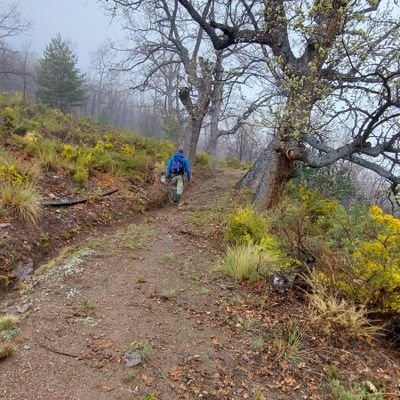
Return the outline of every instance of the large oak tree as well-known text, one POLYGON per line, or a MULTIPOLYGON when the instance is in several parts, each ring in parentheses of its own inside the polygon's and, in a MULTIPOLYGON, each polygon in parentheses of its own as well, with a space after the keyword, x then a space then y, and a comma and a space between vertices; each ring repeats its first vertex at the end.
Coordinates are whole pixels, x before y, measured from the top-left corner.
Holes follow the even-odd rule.
POLYGON ((399 118, 400 114, 399 85, 400 66, 399 57, 400 39, 398 11, 391 9, 391 2, 376 0, 316 0, 307 2, 302 0, 204 1, 177 0, 187 13, 208 34, 216 50, 222 50, 240 43, 257 43, 267 49, 281 76, 285 95, 283 106, 277 110, 275 131, 271 142, 242 181, 243 186, 257 183, 256 201, 263 206, 272 207, 278 200, 288 180, 297 173, 299 166, 303 165, 318 168, 333 164, 339 160, 346 160, 372 170, 389 181, 395 193, 400 185, 399 169, 400 133, 399 118), (204 15, 204 10, 211 2, 235 11, 230 19, 218 20, 218 13, 204 15), (253 23, 257 15, 263 15, 263 25, 253 23))

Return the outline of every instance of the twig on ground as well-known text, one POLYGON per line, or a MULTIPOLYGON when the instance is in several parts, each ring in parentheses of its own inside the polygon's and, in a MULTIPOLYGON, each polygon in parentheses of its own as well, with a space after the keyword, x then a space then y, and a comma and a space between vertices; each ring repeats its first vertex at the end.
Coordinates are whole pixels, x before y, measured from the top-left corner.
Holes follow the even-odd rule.
POLYGON ((66 356, 74 358, 78 358, 79 356, 79 355, 62 351, 55 349, 52 348, 44 344, 40 343, 38 343, 38 345, 45 349, 50 351, 54 353, 66 356))

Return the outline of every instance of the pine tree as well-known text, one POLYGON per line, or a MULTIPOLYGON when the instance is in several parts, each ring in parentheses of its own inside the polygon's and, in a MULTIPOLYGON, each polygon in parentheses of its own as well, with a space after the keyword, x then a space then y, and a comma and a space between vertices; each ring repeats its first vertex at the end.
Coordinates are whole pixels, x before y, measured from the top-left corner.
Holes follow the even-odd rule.
POLYGON ((37 94, 38 98, 44 103, 53 107, 56 107, 63 111, 68 111, 74 106, 81 105, 85 99, 83 87, 84 78, 77 67, 77 58, 70 48, 67 42, 63 40, 59 33, 55 38, 51 39, 44 52, 43 58, 39 59, 39 67, 37 79, 39 88, 37 94))

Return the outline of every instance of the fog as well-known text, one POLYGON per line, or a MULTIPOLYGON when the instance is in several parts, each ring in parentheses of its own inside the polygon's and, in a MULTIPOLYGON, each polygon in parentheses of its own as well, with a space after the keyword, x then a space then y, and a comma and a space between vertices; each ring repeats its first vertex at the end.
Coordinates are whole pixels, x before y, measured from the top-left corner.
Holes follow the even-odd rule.
POLYGON ((105 15, 104 12, 96 0, 19 0, 18 3, 22 18, 31 22, 32 26, 26 34, 14 38, 11 42, 16 46, 22 48, 26 43, 30 44, 32 51, 40 58, 46 46, 53 37, 59 32, 62 38, 70 41, 75 53, 79 59, 78 66, 83 71, 87 71, 90 63, 90 56, 96 49, 98 45, 105 41, 107 37, 114 38, 118 36, 118 23, 111 23, 110 18, 105 15))

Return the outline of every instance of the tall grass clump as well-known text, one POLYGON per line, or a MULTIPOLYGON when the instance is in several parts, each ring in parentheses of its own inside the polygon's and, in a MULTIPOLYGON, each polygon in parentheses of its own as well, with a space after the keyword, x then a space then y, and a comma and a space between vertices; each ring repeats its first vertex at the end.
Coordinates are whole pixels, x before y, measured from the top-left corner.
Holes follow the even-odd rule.
POLYGON ((26 148, 27 152, 35 157, 35 158, 44 169, 51 170, 55 170, 65 168, 67 165, 64 158, 60 157, 60 153, 62 148, 62 143, 56 140, 46 139, 39 139, 37 140, 30 141, 26 143, 26 148))
POLYGON ((19 320, 14 316, 9 315, 5 315, 5 316, 0 317, 0 332, 2 332, 13 328, 18 324, 19 320))
POLYGON ((247 243, 227 247, 225 256, 220 265, 221 270, 238 282, 242 282, 248 280, 255 280, 269 276, 275 271, 279 269, 280 260, 276 255, 261 251, 252 241, 247 243))
POLYGON ((0 203, 4 208, 9 210, 22 220, 33 225, 37 224, 42 212, 39 202, 40 202, 40 196, 35 187, 32 183, 13 184, 8 182, 0 184, 0 203))

